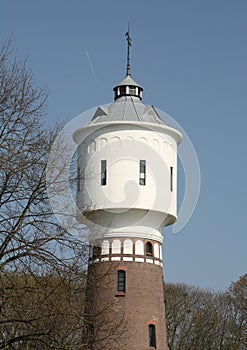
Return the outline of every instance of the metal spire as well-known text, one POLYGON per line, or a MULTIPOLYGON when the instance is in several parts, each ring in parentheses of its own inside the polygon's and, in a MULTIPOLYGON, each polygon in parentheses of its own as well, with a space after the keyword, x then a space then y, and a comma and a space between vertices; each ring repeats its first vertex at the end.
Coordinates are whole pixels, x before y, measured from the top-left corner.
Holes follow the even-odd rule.
POLYGON ((132 40, 130 36, 130 32, 129 25, 128 23, 128 30, 125 35, 127 42, 127 61, 126 76, 130 76, 130 48, 132 45, 132 40))

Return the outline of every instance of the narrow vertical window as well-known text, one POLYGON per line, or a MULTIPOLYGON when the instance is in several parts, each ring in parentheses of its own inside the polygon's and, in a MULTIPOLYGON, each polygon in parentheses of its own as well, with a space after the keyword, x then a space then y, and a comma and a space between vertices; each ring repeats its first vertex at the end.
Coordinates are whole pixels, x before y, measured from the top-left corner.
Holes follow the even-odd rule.
POLYGON ((80 179, 81 181, 80 177, 81 177, 80 171, 80 167, 78 167, 77 180, 77 189, 79 193, 80 189, 80 179))
POLYGON ((170 167, 170 190, 172 193, 173 189, 173 167, 170 167))
POLYGON ((146 255, 152 256, 153 254, 153 247, 151 242, 147 242, 146 245, 146 255))
POLYGON ((91 343, 93 341, 94 335, 94 325, 92 323, 88 323, 87 320, 84 319, 84 330, 83 335, 84 341, 88 342, 86 343, 91 343))
POLYGON ((126 87, 124 86, 120 86, 120 95, 125 95, 126 93, 126 87))
POLYGON ((101 186, 105 186, 107 182, 107 161, 105 160, 101 160, 101 186))
POLYGON ((117 286, 117 291, 119 292, 121 292, 125 293, 126 289, 126 271, 124 270, 119 270, 117 271, 118 275, 117 286))
POLYGON ((156 348, 156 338, 155 325, 151 324, 148 326, 149 330, 149 347, 156 348))
POLYGON ((140 167, 139 182, 140 185, 146 185, 146 160, 140 160, 140 167))

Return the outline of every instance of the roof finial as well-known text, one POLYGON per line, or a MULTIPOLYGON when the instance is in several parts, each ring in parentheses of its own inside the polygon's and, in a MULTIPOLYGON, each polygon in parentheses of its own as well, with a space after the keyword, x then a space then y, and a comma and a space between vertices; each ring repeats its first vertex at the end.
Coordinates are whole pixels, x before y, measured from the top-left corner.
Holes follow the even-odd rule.
POLYGON ((130 34, 129 23, 128 26, 128 30, 125 35, 125 36, 127 40, 127 63, 126 76, 129 76, 130 74, 130 48, 132 45, 132 39, 130 38, 130 34))

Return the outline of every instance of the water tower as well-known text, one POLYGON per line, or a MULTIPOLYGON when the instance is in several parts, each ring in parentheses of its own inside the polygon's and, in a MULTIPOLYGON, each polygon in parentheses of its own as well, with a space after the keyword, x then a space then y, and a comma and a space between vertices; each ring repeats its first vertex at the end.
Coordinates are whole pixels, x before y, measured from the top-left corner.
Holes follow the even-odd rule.
POLYGON ((162 246, 163 238, 162 232, 164 227, 172 224, 176 221, 177 181, 177 145, 182 141, 182 134, 162 121, 154 107, 146 105, 142 102, 143 88, 135 82, 130 73, 129 56, 131 40, 127 32, 128 49, 126 77, 114 87, 114 102, 108 106, 98 107, 90 123, 76 131, 73 136, 78 146, 78 181, 77 204, 79 210, 78 219, 89 226, 90 255, 88 272, 85 325, 86 340, 90 349, 139 350, 150 349, 167 350, 165 310, 164 299, 162 246))

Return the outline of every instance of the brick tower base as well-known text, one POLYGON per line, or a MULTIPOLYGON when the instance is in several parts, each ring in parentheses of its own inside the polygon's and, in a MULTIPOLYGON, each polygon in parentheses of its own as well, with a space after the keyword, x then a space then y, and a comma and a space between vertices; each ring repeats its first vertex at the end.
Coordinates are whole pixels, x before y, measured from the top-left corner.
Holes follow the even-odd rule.
MULTIPOLYGON (((85 326, 88 349, 99 350, 124 350, 128 349, 135 350, 149 350, 154 349, 163 350, 167 350, 166 327, 164 297, 162 261, 159 257, 155 257, 152 253, 144 251, 144 256, 134 254, 124 254, 123 247, 117 257, 110 248, 108 255, 102 253, 101 249, 95 247, 95 253, 89 263, 87 288, 86 305, 86 319, 85 326)), ((153 246, 156 242, 148 242, 153 246)), ((144 240, 143 244, 145 248, 146 243, 144 240)))

